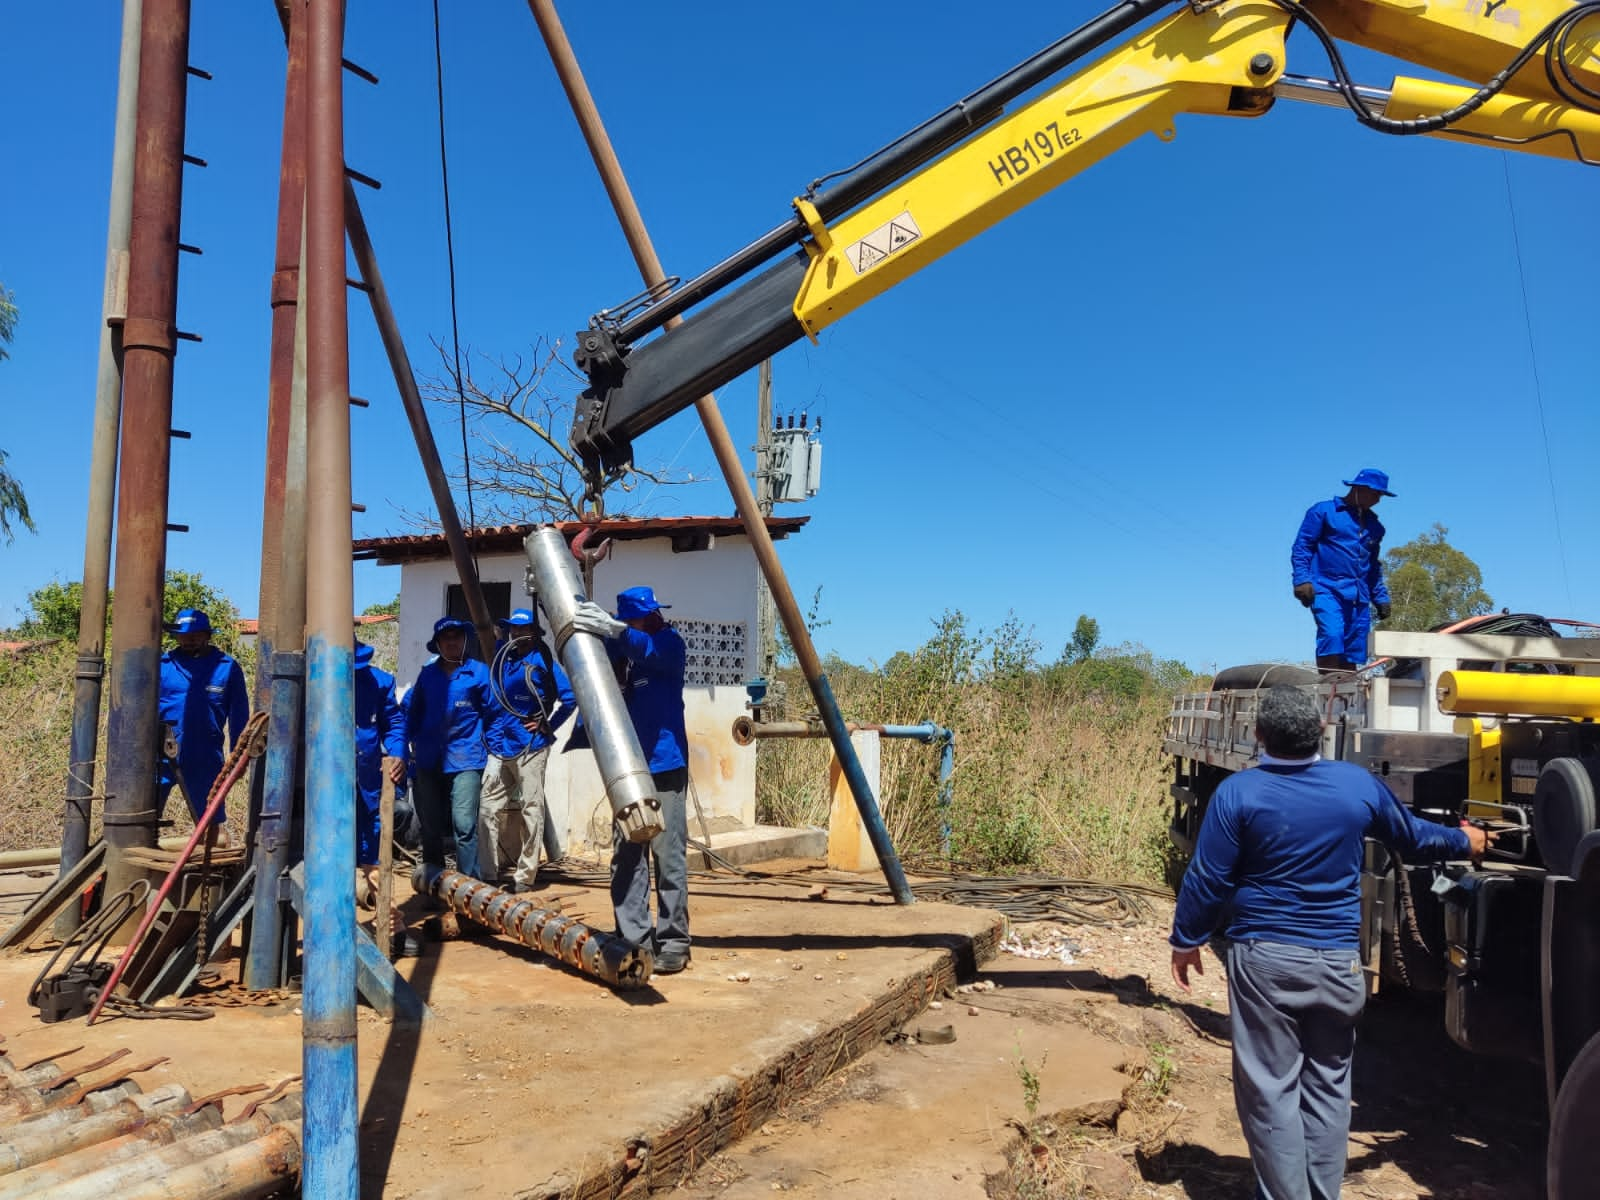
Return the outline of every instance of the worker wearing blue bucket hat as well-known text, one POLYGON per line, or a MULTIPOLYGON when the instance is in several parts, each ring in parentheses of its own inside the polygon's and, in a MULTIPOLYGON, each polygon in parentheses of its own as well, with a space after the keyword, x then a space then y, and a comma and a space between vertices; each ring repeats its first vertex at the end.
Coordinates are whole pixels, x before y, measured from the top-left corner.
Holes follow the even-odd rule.
POLYGON ((1367 466, 1342 483, 1349 489, 1345 495, 1316 503, 1306 511, 1291 552, 1293 594, 1300 603, 1311 610, 1316 624, 1316 658, 1319 669, 1349 671, 1365 662, 1373 612, 1381 621, 1390 615, 1390 597, 1382 572, 1381 545, 1385 530, 1373 510, 1383 497, 1393 497, 1387 472, 1367 466))
POLYGON ((455 840, 457 868, 463 875, 478 876, 477 833, 482 773, 488 759, 483 734, 497 712, 486 665, 466 656, 470 622, 448 615, 435 622, 427 649, 438 657, 424 666, 406 700, 406 733, 415 772, 415 807, 422 826, 422 854, 424 866, 441 870, 444 865, 443 837, 448 826, 455 840))
MULTIPOLYGON (((242 672, 236 660, 212 644, 213 628, 205 611, 183 607, 163 627, 177 645, 163 654, 160 663, 159 717, 166 731, 158 768, 158 783, 163 810, 173 784, 178 783, 196 820, 204 811, 210 789, 220 773, 224 757, 225 734, 236 743, 250 716, 249 698, 242 672)), ((226 822, 226 809, 219 809, 215 823, 220 827, 226 822)))
POLYGON ((687 822, 688 752, 683 699, 687 654, 683 639, 662 615, 663 606, 649 586, 636 586, 618 593, 614 617, 592 601, 579 603, 573 623, 576 629, 603 637, 613 661, 625 664, 623 696, 651 774, 665 829, 648 844, 628 842, 614 826, 611 889, 617 931, 623 938, 653 950, 657 974, 671 974, 687 968, 690 960, 687 865, 687 822), (650 910, 652 863, 655 875, 656 911, 653 925, 650 910))

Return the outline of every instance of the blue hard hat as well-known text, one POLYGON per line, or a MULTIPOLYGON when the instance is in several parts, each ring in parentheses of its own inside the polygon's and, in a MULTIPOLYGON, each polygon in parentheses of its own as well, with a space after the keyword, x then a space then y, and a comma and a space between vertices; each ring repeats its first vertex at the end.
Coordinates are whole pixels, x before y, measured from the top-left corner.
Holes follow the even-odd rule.
POLYGON ((206 612, 192 608, 183 608, 178 611, 172 622, 163 624, 163 629, 170 634, 181 634, 199 632, 212 633, 212 627, 206 612))
POLYGON ((1389 477, 1387 472, 1374 468, 1362 468, 1353 479, 1343 480, 1344 486, 1357 486, 1369 488, 1385 496, 1392 497, 1396 494, 1388 489, 1389 477))
POLYGON ((361 669, 370 665, 375 653, 374 647, 357 639, 354 644, 354 664, 356 669, 361 669))
POLYGON ((538 624, 536 615, 530 609, 516 609, 506 618, 500 619, 497 623, 503 627, 516 628, 530 628, 538 624))
POLYGON ((672 607, 660 603, 653 594, 653 590, 647 586, 636 586, 618 593, 615 619, 626 621, 641 618, 659 610, 672 607))
POLYGON ((451 630, 459 629, 463 631, 471 631, 471 623, 459 617, 447 616, 439 619, 434 623, 433 636, 425 646, 428 651, 435 654, 439 653, 437 638, 441 633, 451 630))

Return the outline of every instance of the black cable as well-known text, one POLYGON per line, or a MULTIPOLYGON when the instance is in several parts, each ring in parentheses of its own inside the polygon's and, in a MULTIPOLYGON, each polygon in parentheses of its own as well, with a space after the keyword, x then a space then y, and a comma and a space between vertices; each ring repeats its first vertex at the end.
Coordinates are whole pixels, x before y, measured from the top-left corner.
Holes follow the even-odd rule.
POLYGON ((1510 79, 1543 48, 1547 77, 1556 93, 1569 104, 1596 113, 1599 109, 1573 92, 1600 99, 1600 95, 1577 81, 1566 58, 1567 41, 1573 28, 1589 16, 1600 13, 1600 0, 1579 4, 1556 17, 1528 41, 1507 66, 1465 100, 1443 113, 1407 120, 1395 120, 1375 112, 1359 94, 1333 36, 1316 17, 1295 0, 1273 0, 1281 8, 1306 25, 1322 45, 1331 65, 1339 92, 1360 123, 1378 132, 1401 136, 1436 133, 1446 129, 1472 113, 1505 88, 1510 79), (1571 91, 1557 78, 1557 67, 1571 86, 1571 91))
POLYGON ((467 508, 469 548, 471 548, 475 574, 478 570, 476 550, 471 547, 471 533, 476 527, 467 428, 466 408, 460 350, 456 282, 446 144, 439 0, 433 0, 433 15, 436 65, 436 85, 445 235, 446 239, 455 382, 458 395, 459 418, 467 508))

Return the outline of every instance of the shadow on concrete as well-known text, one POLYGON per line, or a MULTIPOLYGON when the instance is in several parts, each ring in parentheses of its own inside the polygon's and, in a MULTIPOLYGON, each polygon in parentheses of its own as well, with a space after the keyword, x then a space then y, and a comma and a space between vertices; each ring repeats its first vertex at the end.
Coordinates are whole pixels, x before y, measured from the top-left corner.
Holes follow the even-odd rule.
MULTIPOLYGON (((381 1197, 398 1140, 411 1079, 423 1039, 431 1034, 424 1028, 394 1024, 388 1026, 388 1037, 358 1122, 360 1191, 362 1197, 381 1197)), ((440 944, 422 939, 421 950, 408 982, 423 1004, 427 1005, 440 962, 440 944)), ((399 906, 415 936, 419 936, 423 907, 414 902, 399 906)))
POLYGON ((1226 1041, 1230 1038, 1229 1019, 1226 1013, 1197 1003, 1182 1001, 1152 990, 1145 976, 1133 974, 1113 977, 1092 969, 1032 970, 1024 968, 992 973, 1007 990, 1026 988, 1093 993, 1110 993, 1121 1005, 1154 1008, 1178 1013, 1200 1032, 1214 1039, 1226 1041))
POLYGON ((731 935, 694 935, 693 942, 697 964, 703 954, 733 950, 764 950, 791 953, 834 952, 892 947, 947 951, 954 956, 958 975, 962 978, 970 978, 978 969, 974 941, 970 936, 946 932, 927 932, 914 934, 887 936, 875 933, 857 935, 833 934, 731 935))

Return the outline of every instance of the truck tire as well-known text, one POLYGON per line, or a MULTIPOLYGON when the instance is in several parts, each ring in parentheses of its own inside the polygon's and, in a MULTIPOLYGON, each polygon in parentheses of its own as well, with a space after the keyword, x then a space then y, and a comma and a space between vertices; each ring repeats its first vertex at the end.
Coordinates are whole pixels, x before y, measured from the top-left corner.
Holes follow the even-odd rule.
POLYGON ((1547 1151, 1547 1200, 1577 1200, 1593 1196, 1600 1176, 1600 1139, 1595 1136, 1600 1126, 1600 1034, 1587 1042, 1574 1059, 1563 1080, 1552 1111, 1547 1151))
POLYGON ((1317 670, 1288 664, 1268 663, 1257 663, 1226 668, 1216 675, 1212 683, 1212 691, 1235 690, 1250 690, 1281 685, 1303 685, 1319 683, 1321 676, 1317 670))
POLYGON ((1597 807, 1594 781, 1584 763, 1573 757, 1556 757, 1545 763, 1539 774, 1534 795, 1532 819, 1536 846, 1547 869, 1562 874, 1569 870, 1579 843, 1597 825, 1597 807))
POLYGON ((1448 976, 1444 961, 1446 953, 1442 913, 1435 897, 1427 893, 1419 900, 1411 881, 1411 873, 1404 863, 1395 864, 1395 919, 1384 929, 1382 966, 1384 980, 1412 992, 1438 995, 1444 992, 1448 976))

